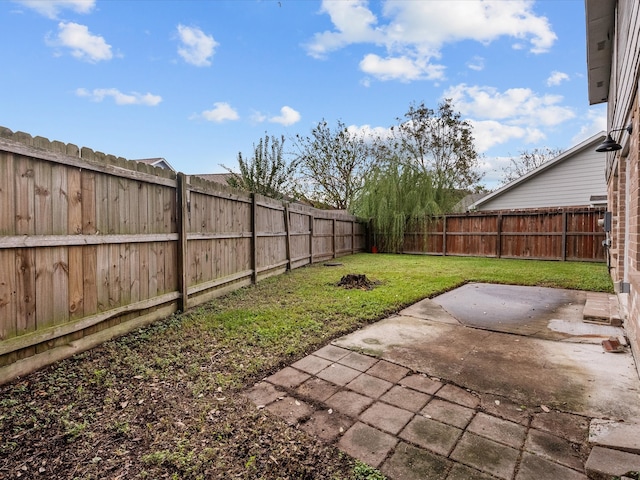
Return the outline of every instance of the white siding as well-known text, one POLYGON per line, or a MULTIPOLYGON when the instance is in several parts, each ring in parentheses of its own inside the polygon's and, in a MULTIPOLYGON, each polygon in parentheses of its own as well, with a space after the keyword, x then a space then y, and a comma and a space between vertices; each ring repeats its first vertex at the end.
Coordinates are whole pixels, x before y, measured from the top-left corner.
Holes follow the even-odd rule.
POLYGON ((607 188, 605 178, 605 154, 595 152, 595 147, 583 150, 534 176, 506 191, 477 206, 478 210, 492 210, 515 209, 550 207, 587 206, 591 204, 590 199, 592 195, 607 195, 607 188))

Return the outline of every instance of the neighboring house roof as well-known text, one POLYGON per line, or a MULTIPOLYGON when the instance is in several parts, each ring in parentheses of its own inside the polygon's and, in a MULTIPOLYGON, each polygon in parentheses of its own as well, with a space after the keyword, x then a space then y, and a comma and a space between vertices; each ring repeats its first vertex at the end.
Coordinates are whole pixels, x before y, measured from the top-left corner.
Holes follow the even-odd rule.
POLYGON ((220 173, 216 174, 196 174, 191 176, 197 177, 211 182, 219 183, 224 185, 228 185, 228 179, 232 178, 234 174, 230 173, 220 173))
POLYGON ((167 169, 176 172, 176 171, 169 163, 166 159, 159 157, 157 158, 137 159, 133 160, 136 161, 147 164, 152 166, 167 169))
POLYGON ((609 84, 611 73, 613 29, 614 29, 616 1, 612 0, 585 0, 587 39, 588 94, 590 105, 607 102, 609 90, 609 84))
POLYGON ((466 212, 473 203, 479 200, 487 195, 486 191, 481 193, 472 193, 467 195, 460 200, 452 209, 452 213, 462 213, 466 212))
POLYGON ((550 160, 519 178, 507 184, 476 201, 469 206, 468 210, 502 210, 551 207, 587 206, 606 205, 606 192, 605 167, 606 153, 595 152, 595 148, 605 139, 605 131, 599 133, 550 160))

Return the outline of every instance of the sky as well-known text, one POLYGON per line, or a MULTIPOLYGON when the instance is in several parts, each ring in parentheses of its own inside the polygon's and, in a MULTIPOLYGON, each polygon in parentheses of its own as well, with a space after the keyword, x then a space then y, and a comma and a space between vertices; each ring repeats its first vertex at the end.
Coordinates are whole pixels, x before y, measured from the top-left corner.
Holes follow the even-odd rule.
POLYGON ((0 61, 0 126, 130 159, 163 157, 178 171, 190 174, 226 172, 222 165, 236 169, 238 153, 251 157, 253 145, 266 135, 284 136, 286 152, 296 134, 307 136, 322 119, 334 126, 340 121, 355 131, 383 134, 416 103, 435 109, 445 99, 451 99, 455 110, 471 123, 487 189, 498 187, 504 167, 521 152, 539 148, 568 149, 606 128, 606 104, 588 106, 584 0, 389 0, 385 1, 349 0, 155 0, 0 0, 0 61))

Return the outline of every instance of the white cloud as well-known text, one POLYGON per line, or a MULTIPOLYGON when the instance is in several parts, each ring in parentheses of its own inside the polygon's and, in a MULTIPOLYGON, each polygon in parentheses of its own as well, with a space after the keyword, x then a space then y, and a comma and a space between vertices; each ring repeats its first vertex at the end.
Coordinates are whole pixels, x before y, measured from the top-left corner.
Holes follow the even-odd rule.
POLYGON ((93 63, 105 60, 110 60, 113 56, 110 45, 106 43, 103 37, 91 33, 87 26, 78 24, 73 22, 60 22, 58 25, 58 33, 55 39, 47 39, 47 43, 51 46, 56 47, 63 47, 71 49, 71 54, 76 58, 93 63))
POLYGON ((539 95, 527 88, 513 88, 500 92, 493 87, 469 86, 465 84, 449 87, 443 96, 447 98, 451 98, 456 109, 464 115, 479 118, 505 121, 512 125, 525 125, 529 127, 540 126, 548 127, 557 125, 576 116, 573 110, 560 104, 564 97, 557 95, 539 95))
POLYGON ((572 139, 573 145, 577 144, 602 131, 607 131, 607 114, 606 105, 596 105, 598 106, 593 106, 588 110, 585 118, 586 123, 582 125, 579 131, 572 139))
POLYGON ((407 2, 387 1, 382 4, 382 17, 388 22, 382 23, 370 9, 368 0, 357 0, 349 2, 341 0, 324 0, 320 12, 328 14, 334 26, 334 30, 317 33, 306 47, 308 54, 316 58, 324 58, 331 52, 353 44, 371 44, 373 48, 384 49, 387 57, 371 52, 366 54, 360 64, 362 70, 383 80, 441 79, 444 75, 444 66, 431 64, 440 57, 442 47, 446 44, 469 40, 487 44, 502 37, 512 38, 517 47, 528 46, 529 51, 536 54, 548 51, 557 38, 547 19, 534 13, 532 0, 497 1, 493 0, 471 0, 467 1, 433 0, 427 2, 411 1, 407 2))
POLYGON ((534 143, 545 138, 544 133, 539 129, 531 127, 525 127, 503 123, 493 120, 469 120, 473 127, 474 143, 479 153, 483 153, 495 146, 506 143, 513 139, 519 139, 526 143, 534 143))
POLYGON ((179 25, 177 28, 181 44, 178 48, 178 54, 188 63, 195 66, 211 66, 211 59, 218 44, 211 35, 206 35, 203 31, 198 28, 179 25))
POLYGON ((471 60, 467 62, 467 67, 472 70, 476 71, 480 71, 484 70, 485 66, 485 59, 482 57, 478 56, 474 56, 471 60))
POLYGON ((256 123, 262 123, 267 120, 267 116, 261 112, 259 111, 253 111, 250 117, 251 122, 256 123))
POLYGON ((403 56, 382 58, 374 54, 367 54, 360 63, 360 67, 362 71, 384 81, 387 80, 399 80, 405 82, 422 79, 431 79, 435 80, 444 78, 444 66, 427 64, 419 59, 413 59, 403 56))
POLYGON ((76 95, 83 97, 87 97, 96 102, 101 102, 107 97, 111 97, 117 105, 135 105, 156 106, 162 101, 162 97, 150 93, 142 94, 135 92, 127 94, 121 92, 117 89, 113 88, 105 89, 95 89, 91 91, 83 88, 76 89, 76 95))
POLYGON ((553 71, 549 77, 546 82, 547 86, 555 86, 559 85, 564 81, 570 80, 569 79, 569 75, 565 73, 557 71, 553 71))
POLYGON ((211 122, 221 123, 225 121, 231 121, 238 120, 239 116, 236 110, 229 105, 228 103, 224 102, 216 102, 213 109, 204 111, 197 117, 199 117, 211 122))
POLYGON ((301 117, 300 113, 288 106, 283 106, 280 111, 280 115, 269 118, 269 122, 282 124, 283 126, 287 126, 292 125, 300 121, 301 117))
POLYGON ((20 0, 17 2, 51 19, 55 19, 62 10, 67 9, 71 10, 77 13, 84 14, 88 13, 95 7, 95 0, 20 0))

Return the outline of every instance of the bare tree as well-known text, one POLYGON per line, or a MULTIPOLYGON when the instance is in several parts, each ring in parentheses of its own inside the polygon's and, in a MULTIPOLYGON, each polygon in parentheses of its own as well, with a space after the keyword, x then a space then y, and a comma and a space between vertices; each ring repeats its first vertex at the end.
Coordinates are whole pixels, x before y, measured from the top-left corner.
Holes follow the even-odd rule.
POLYGON ((550 148, 547 147, 539 149, 537 148, 530 151, 521 151, 518 157, 512 157, 508 165, 502 169, 502 175, 503 183, 506 184, 519 178, 542 165, 544 163, 558 156, 563 151, 558 148, 550 148))
POLYGON ((302 177, 302 196, 320 204, 339 209, 349 209, 358 191, 362 188, 363 178, 371 162, 370 148, 362 133, 349 131, 343 122, 339 121, 333 130, 324 119, 312 129, 310 136, 296 135, 294 142, 297 149, 296 156, 302 177))

